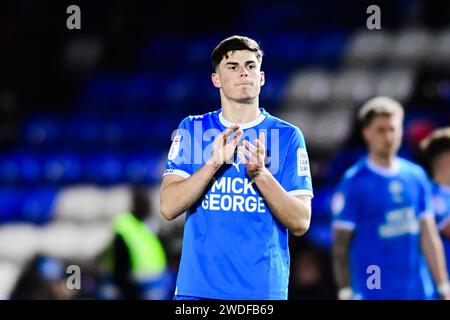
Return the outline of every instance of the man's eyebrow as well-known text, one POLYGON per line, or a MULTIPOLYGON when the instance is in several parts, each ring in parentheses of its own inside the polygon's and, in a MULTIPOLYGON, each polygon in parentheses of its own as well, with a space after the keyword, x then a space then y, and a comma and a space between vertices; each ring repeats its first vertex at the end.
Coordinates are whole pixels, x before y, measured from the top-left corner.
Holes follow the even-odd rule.
MULTIPOLYGON (((228 62, 224 64, 227 65, 234 65, 232 66, 236 65, 240 65, 239 64, 238 62, 228 62)), ((244 63, 247 65, 253 63, 258 63, 254 60, 249 60, 244 63)))

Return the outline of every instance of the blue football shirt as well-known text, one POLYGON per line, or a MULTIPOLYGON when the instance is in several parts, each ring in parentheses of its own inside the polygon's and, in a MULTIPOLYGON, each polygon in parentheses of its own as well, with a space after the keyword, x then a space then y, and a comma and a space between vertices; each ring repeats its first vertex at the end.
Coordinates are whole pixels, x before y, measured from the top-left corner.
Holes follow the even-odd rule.
MULTIPOLYGON (((180 295, 219 299, 287 299, 290 262, 287 228, 276 220, 252 179, 247 175, 245 165, 240 162, 239 157, 235 155, 232 163, 224 164, 215 175, 199 201, 187 210, 181 258, 175 294, 180 295)), ((266 138, 267 161, 266 166, 289 194, 313 196, 308 157, 303 136, 298 128, 271 115, 262 108, 260 116, 254 122, 242 124, 243 138, 253 143, 261 131, 265 132, 266 138)), ((199 116, 191 116, 184 119, 181 123, 173 138, 164 175, 174 174, 187 178, 202 167, 211 155, 211 149, 214 138, 232 124, 226 120, 220 110, 199 116)))
MULTIPOLYGON (((445 186, 437 184, 433 182, 432 185, 433 200, 432 201, 437 225, 439 230, 441 230, 446 227, 447 227, 450 222, 450 187, 445 186)), ((450 274, 450 239, 449 239, 441 234, 441 238, 443 243, 446 258, 447 269, 450 274)))
POLYGON ((346 172, 333 198, 332 204, 333 218, 333 227, 347 229, 354 231, 350 247, 350 262, 351 284, 353 290, 360 299, 429 299, 433 293, 433 288, 430 276, 420 249, 420 219, 432 213, 431 202, 431 189, 424 171, 418 165, 401 158, 396 158, 394 167, 390 169, 383 169, 365 157, 346 172))

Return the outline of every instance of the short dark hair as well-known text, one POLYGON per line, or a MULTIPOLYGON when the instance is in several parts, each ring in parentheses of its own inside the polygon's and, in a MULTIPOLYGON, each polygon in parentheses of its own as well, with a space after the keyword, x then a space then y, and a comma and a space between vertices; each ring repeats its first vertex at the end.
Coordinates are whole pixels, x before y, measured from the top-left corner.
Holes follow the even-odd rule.
POLYGON ((446 152, 450 152, 450 127, 446 127, 444 128, 438 129, 434 131, 424 139, 420 143, 420 148, 422 152, 425 159, 433 170, 434 163, 442 154, 446 152))
POLYGON ((369 100, 363 105, 358 113, 358 118, 361 124, 362 128, 368 127, 376 116, 390 116, 399 115, 403 120, 404 112, 403 108, 399 102, 389 97, 383 96, 379 96, 369 100))
POLYGON ((224 57, 228 58, 228 52, 232 51, 241 50, 248 50, 256 53, 257 60, 261 63, 263 55, 263 52, 258 43, 254 40, 250 38, 243 36, 235 35, 225 39, 218 44, 213 51, 211 56, 211 60, 214 71, 216 71, 218 66, 224 57))

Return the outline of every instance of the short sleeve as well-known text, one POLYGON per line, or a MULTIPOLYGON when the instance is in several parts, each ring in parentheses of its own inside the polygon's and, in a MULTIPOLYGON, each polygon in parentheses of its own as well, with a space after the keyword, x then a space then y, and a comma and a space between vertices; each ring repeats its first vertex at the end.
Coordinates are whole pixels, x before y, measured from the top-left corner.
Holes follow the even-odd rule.
POLYGON ((312 181, 311 176, 308 156, 304 138, 300 130, 297 127, 290 140, 286 157, 281 177, 280 183, 287 192, 291 195, 308 195, 313 197, 312 181))
POLYGON ((173 136, 171 146, 169 151, 165 169, 163 176, 175 174, 185 178, 191 177, 192 173, 192 137, 191 132, 189 128, 189 119, 185 118, 180 124, 178 128, 173 136))
POLYGON ((358 213, 358 204, 359 200, 358 195, 360 193, 355 191, 351 180, 346 177, 344 177, 335 192, 332 198, 331 205, 331 209, 333 220, 333 227, 343 229, 353 230, 357 227, 358 221, 357 217, 358 213))

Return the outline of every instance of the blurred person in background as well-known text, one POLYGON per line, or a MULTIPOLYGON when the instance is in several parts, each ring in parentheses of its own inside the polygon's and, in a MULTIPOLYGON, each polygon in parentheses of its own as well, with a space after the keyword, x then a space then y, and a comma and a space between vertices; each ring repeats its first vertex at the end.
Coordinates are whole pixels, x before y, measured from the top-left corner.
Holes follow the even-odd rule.
POLYGON ((70 290, 66 283, 65 265, 57 259, 52 257, 42 255, 38 255, 30 261, 18 280, 14 289, 11 295, 11 300, 67 300, 76 298, 77 290, 70 290))
POLYGON ((292 280, 289 287, 289 300, 334 300, 336 295, 332 272, 331 263, 328 250, 319 246, 313 242, 307 241, 303 243, 294 243, 290 242, 292 257, 292 280))
MULTIPOLYGON (((333 262, 335 277, 339 290, 338 299, 430 299, 433 295, 433 286, 423 258, 424 254, 434 280, 438 286, 446 284, 448 280, 443 248, 436 226, 431 204, 431 189, 425 172, 420 166, 396 156, 402 141, 404 111, 399 102, 387 97, 377 97, 368 101, 360 110, 358 115, 362 126, 362 135, 368 147, 368 154, 346 172, 332 200, 333 222, 333 262)), ((448 291, 440 293, 442 298, 450 298, 448 291)))
POLYGON ((166 256, 164 248, 157 236, 147 225, 146 220, 151 212, 147 188, 139 187, 134 187, 132 194, 132 210, 118 215, 113 221, 114 237, 112 245, 101 255, 100 268, 99 299, 132 299, 158 300, 165 299, 169 296, 166 278, 166 256))
MULTIPOLYGON (((431 172, 432 181, 433 205, 436 221, 444 247, 446 258, 447 268, 447 272, 450 272, 450 127, 437 129, 421 142, 420 146, 427 164, 431 172)), ((450 292, 450 287, 447 281, 437 288, 438 292, 450 292)))
POLYGON ((204 115, 187 117, 180 124, 170 148, 160 194, 160 208, 164 217, 170 221, 187 211, 181 259, 174 299, 287 299, 290 261, 288 245, 288 232, 300 237, 308 230, 311 216, 312 185, 305 142, 301 131, 296 127, 271 115, 259 106, 259 95, 266 78, 261 68, 263 53, 255 40, 241 36, 233 36, 222 41, 212 52, 213 73, 211 77, 213 85, 220 91, 221 109, 204 115))

